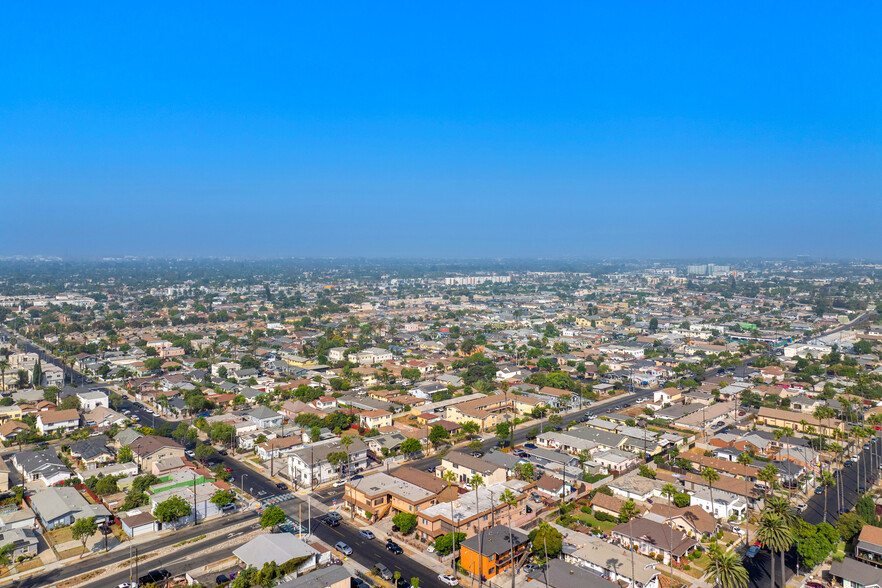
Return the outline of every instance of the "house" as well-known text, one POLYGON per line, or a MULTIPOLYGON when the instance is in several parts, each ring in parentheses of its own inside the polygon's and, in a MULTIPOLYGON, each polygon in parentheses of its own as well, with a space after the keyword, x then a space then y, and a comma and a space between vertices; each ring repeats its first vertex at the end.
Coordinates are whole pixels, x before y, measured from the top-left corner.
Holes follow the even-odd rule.
POLYGON ((506 481, 506 469, 494 463, 457 451, 451 451, 441 459, 441 467, 435 470, 438 478, 443 477, 445 471, 451 471, 455 474, 457 482, 460 486, 468 486, 475 475, 480 475, 483 479, 484 484, 489 485, 506 481))
POLYGON ((155 462, 172 457, 184 458, 184 448, 174 440, 164 437, 153 435, 148 435, 137 438, 127 446, 132 450, 136 462, 139 464, 142 472, 150 472, 155 462))
POLYGON ((610 473, 617 472, 625 472, 636 467, 640 460, 639 456, 633 453, 627 451, 615 449, 604 451, 595 452, 591 457, 592 460, 598 463, 610 473))
MULTIPOLYGON (((865 525, 861 530, 855 548, 854 556, 858 560, 878 567, 882 567, 882 528, 869 525, 865 525)), ((882 576, 882 571, 877 572, 882 576)))
POLYGON ((76 520, 82 518, 96 518, 99 522, 110 521, 114 517, 107 508, 100 504, 91 504, 75 489, 71 487, 53 487, 35 493, 30 499, 31 507, 47 529, 51 529, 72 524, 76 520))
POLYGON ((110 428, 116 425, 122 426, 127 419, 124 415, 106 407, 99 406, 87 413, 83 417, 85 426, 92 427, 101 430, 110 428))
POLYGON ((501 525, 517 525, 519 518, 524 515, 527 497, 532 484, 519 480, 511 480, 504 482, 481 487, 462 495, 448 503, 439 503, 417 512, 417 538, 424 542, 432 542, 439 536, 450 532, 454 525, 458 532, 464 533, 469 537, 490 526, 495 522, 501 525), (510 490, 518 500, 512 508, 502 501, 501 496, 506 490, 510 490))
POLYGON ((392 427, 392 412, 380 409, 378 410, 372 410, 364 411, 359 413, 359 423, 362 428, 370 430, 371 429, 378 429, 382 427, 392 427))
POLYGON ((256 407, 246 414, 245 416, 259 427, 268 429, 281 426, 284 419, 282 415, 265 406, 261 405, 256 407))
POLYGON ((99 435, 75 442, 70 445, 70 455, 81 462, 86 470, 92 470, 115 460, 115 456, 108 448, 109 439, 103 435, 99 435))
POLYGON ((19 420, 23 417, 23 412, 20 406, 16 404, 12 404, 12 405, 0 407, 0 423, 11 420, 19 420))
POLYGON ((25 434, 30 431, 30 427, 23 422, 16 420, 9 420, 0 425, 0 440, 5 441, 13 441, 21 434, 25 434))
POLYGON ((142 433, 133 428, 126 428, 115 435, 114 442, 120 447, 127 447, 136 440, 144 436, 142 433))
POLYGON ((301 447, 291 452, 288 458, 289 477, 297 487, 312 487, 338 479, 341 472, 345 473, 347 466, 350 472, 355 473, 362 471, 367 467, 368 459, 367 455, 368 451, 367 445, 356 437, 347 449, 338 438, 333 438, 312 443, 307 447, 301 447), (330 463, 329 456, 336 453, 348 454, 348 458, 344 463, 338 464, 330 463))
POLYGON ((598 492, 591 500, 591 506, 592 510, 606 513, 611 516, 618 517, 625 501, 617 497, 608 495, 598 492))
POLYGON ((633 572, 635 577, 631 578, 632 570, 631 561, 632 553, 619 546, 600 540, 592 539, 586 545, 576 548, 565 545, 562 557, 565 562, 590 570, 616 583, 623 582, 624 588, 658 588, 660 571, 656 569, 657 562, 643 555, 633 553, 634 561, 633 572))
POLYGON ((20 556, 36 555, 39 548, 39 541, 33 528, 13 528, 0 531, 0 545, 7 546, 11 544, 13 546, 12 551, 7 554, 13 561, 20 556))
POLYGON ((36 450, 20 452, 12 456, 12 464, 22 475, 26 481, 42 480, 48 486, 52 486, 72 477, 72 474, 53 449, 49 448, 42 450, 36 450))
POLYGON ((298 446, 302 444, 301 438, 297 435, 292 435, 288 437, 277 437, 256 445, 258 455, 261 460, 267 460, 271 458, 275 459, 289 454, 298 446))
POLYGON ((108 394, 100 390, 86 390, 75 393, 80 402, 80 407, 83 411, 88 412, 93 410, 99 406, 110 408, 109 399, 108 394))
POLYGON ((747 506, 746 502, 741 496, 718 489, 715 485, 713 493, 709 488, 703 488, 694 492, 691 496, 691 500, 692 504, 698 506, 718 519, 727 519, 731 517, 743 518, 746 514, 747 506))
POLYGON ((483 530, 479 533, 463 541, 460 547, 460 565, 473 577, 481 577, 488 580, 509 569, 514 560, 515 564, 528 549, 529 541, 527 534, 507 526, 498 525, 483 530))
MULTIPOLYGON (((276 584, 276 588, 350 588, 352 581, 352 575, 347 569, 341 566, 328 566, 330 567, 319 568, 299 576, 289 581, 276 584)), ((308 568, 312 564, 307 564, 308 568)))
POLYGON ((144 512, 138 511, 131 511, 124 516, 119 517, 122 528, 128 537, 132 538, 152 532, 157 531, 156 521, 150 512, 144 512))
POLYGON ((678 562, 696 548, 697 542, 682 533, 663 524, 644 517, 639 517, 628 522, 620 524, 610 531, 612 537, 629 546, 636 546, 637 552, 654 557, 659 555, 663 557, 663 562, 667 564, 673 556, 673 561, 678 562))
POLYGON ((393 356, 392 352, 386 349, 374 347, 371 347, 355 354, 354 355, 355 362, 361 365, 373 365, 393 360, 393 356))
POLYGON ((645 502, 654 496, 661 497, 665 482, 640 476, 637 471, 633 471, 614 480, 607 485, 612 490, 613 494, 622 498, 645 502))
POLYGON ((42 412, 38 413, 36 424, 38 430, 44 435, 58 431, 63 432, 68 432, 79 428, 80 424, 80 415, 76 409, 69 409, 65 410, 59 410, 42 412))
POLYGON ((807 427, 812 426, 815 432, 827 436, 835 436, 837 432, 845 432, 845 422, 834 418, 820 420, 812 415, 792 411, 761 407, 757 414, 757 423, 780 428, 790 428, 795 431, 805 433, 807 427))
MULTIPOLYGON (((151 514, 155 513, 156 506, 173 497, 179 497, 191 506, 191 514, 170 523, 173 527, 194 523, 194 515, 198 521, 221 513, 220 506, 212 503, 211 499, 221 487, 197 475, 193 470, 183 469, 168 473, 162 478, 170 478, 170 484, 156 484, 152 487, 150 496, 151 506, 150 510, 151 514)), ((157 526, 159 530, 167 529, 167 524, 159 522, 157 526)), ((223 483, 224 488, 230 488, 223 483)))
POLYGON ((878 568, 858 560, 846 557, 841 561, 833 561, 831 565, 830 574, 840 582, 843 588, 880 588, 882 585, 882 575, 878 568))
POLYGON ((536 482, 536 492, 547 497, 551 497, 556 500, 571 492, 573 488, 572 484, 567 484, 562 480, 552 476, 545 474, 536 482))
POLYGON ((260 570, 266 563, 275 562, 280 565, 293 559, 305 558, 312 561, 313 567, 319 555, 318 551, 300 539, 296 535, 288 533, 271 533, 269 534, 261 534, 233 551, 233 555, 237 557, 243 568, 254 567, 260 570))
POLYGON ((529 572, 527 576, 528 581, 536 581, 537 585, 541 584, 550 588, 615 588, 620 585, 602 577, 593 571, 580 567, 559 559, 551 559, 545 567, 529 572))
POLYGON ((709 537, 717 531, 717 522, 711 515, 698 505, 691 505, 685 508, 657 503, 650 508, 650 514, 656 517, 661 521, 674 527, 689 536, 697 539, 709 537))
POLYGON ((402 479, 381 472, 346 482, 344 494, 344 501, 357 515, 372 520, 378 520, 388 515, 394 516, 400 512, 416 513, 420 510, 439 503, 439 494, 402 479))

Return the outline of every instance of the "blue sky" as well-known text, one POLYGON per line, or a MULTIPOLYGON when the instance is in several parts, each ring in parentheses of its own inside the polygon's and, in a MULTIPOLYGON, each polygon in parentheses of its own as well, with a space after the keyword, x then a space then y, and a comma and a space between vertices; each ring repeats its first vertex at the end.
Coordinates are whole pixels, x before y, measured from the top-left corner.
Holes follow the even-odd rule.
POLYGON ((816 256, 882 258, 879 225, 882 209, 882 51, 878 31, 882 9, 876 3, 537 3, 527 2, 198 4, 176 3, 7 5, 0 26, 0 253, 57 255, 462 256, 816 256))

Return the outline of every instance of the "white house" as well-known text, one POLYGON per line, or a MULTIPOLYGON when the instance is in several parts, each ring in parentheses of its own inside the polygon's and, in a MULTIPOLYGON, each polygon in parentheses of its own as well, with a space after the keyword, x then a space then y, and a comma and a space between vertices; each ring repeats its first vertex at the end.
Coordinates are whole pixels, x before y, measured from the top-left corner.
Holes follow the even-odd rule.
POLYGON ((45 411, 38 413, 36 424, 39 431, 43 434, 51 433, 57 431, 67 432, 79 428, 80 424, 80 415, 76 409, 68 409, 66 410, 45 411))
POLYGON ((85 391, 77 392, 76 396, 80 401, 81 407, 84 411, 88 412, 93 410, 99 406, 109 408, 109 397, 107 393, 99 390, 87 390, 85 391))
POLYGON ((703 489, 692 494, 691 503, 698 506, 718 519, 728 519, 731 515, 740 519, 745 515, 747 506, 743 498, 734 494, 718 489, 714 489, 713 494, 713 509, 711 506, 711 494, 709 489, 703 489))
MULTIPOLYGON (((306 487, 315 486, 335 480, 339 477, 339 471, 344 468, 346 464, 336 465, 329 462, 328 457, 333 453, 347 453, 347 449, 338 439, 334 438, 311 444, 293 451, 288 458, 289 477, 298 487, 306 487)), ((352 474, 367 468, 368 459, 367 455, 368 451, 366 444, 359 439, 355 439, 348 449, 348 459, 352 474)))
POLYGON ((362 365, 371 365, 393 360, 393 356, 392 352, 386 349, 376 347, 372 347, 355 354, 356 362, 362 365))

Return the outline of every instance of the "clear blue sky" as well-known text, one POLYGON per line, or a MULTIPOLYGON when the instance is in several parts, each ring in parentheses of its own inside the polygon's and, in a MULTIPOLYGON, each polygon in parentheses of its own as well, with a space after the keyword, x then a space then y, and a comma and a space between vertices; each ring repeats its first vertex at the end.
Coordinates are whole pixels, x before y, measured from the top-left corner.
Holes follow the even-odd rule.
POLYGON ((882 50, 879 3, 572 2, 358 2, 346 3, 18 3, 4 6, 0 42, 0 254, 98 255, 399 256, 769 256, 796 255, 882 257, 882 50))

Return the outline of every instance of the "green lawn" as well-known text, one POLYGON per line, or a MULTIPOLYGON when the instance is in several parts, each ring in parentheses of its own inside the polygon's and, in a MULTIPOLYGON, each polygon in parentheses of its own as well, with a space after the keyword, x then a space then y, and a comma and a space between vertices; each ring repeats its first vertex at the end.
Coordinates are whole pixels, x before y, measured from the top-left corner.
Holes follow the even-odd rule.
POLYGON ((607 533, 618 524, 614 522, 599 521, 591 515, 580 512, 579 511, 575 516, 586 524, 598 529, 605 533, 607 533))

